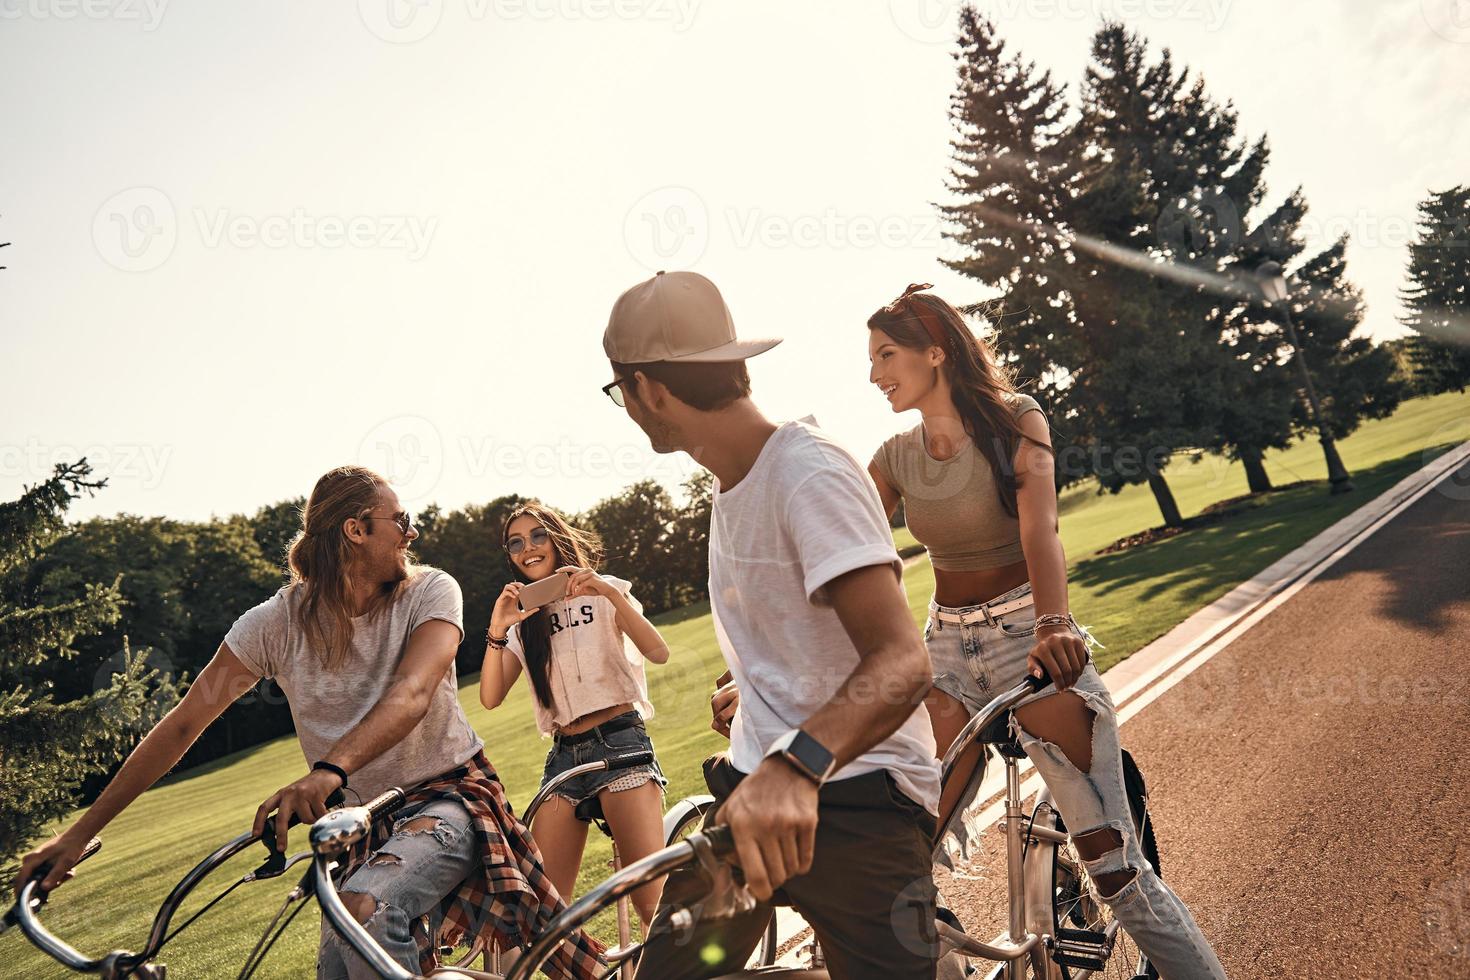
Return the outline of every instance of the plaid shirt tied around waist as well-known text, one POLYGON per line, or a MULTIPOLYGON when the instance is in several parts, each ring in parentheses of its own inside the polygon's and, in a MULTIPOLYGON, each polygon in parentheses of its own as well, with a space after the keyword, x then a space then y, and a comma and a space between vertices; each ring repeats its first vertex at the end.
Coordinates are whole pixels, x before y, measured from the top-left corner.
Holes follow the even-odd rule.
MULTIPOLYGON (((474 935, 505 949, 528 946, 567 907, 545 873, 539 850, 526 827, 515 817, 498 776, 481 751, 465 764, 407 790, 405 805, 449 799, 467 808, 483 866, 440 902, 440 936, 451 942, 474 935)), ((563 942, 542 969, 555 980, 585 980, 602 976, 608 968, 602 957, 605 946, 580 930, 563 942)), ((352 852, 343 880, 391 837, 390 821, 375 824, 371 838, 352 852)), ((439 964, 436 944, 423 928, 412 930, 420 952, 420 973, 426 975, 439 964)))

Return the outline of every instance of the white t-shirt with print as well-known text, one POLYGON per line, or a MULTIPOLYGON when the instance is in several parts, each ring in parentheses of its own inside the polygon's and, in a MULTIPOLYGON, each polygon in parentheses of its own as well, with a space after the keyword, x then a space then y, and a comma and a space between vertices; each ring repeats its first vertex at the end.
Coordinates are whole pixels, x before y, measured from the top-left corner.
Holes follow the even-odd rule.
MULTIPOLYGON (((861 659, 826 596, 825 585, 844 573, 872 565, 889 565, 901 580, 902 569, 875 485, 853 455, 817 428, 804 422, 787 422, 771 435, 747 476, 727 490, 715 482, 710 533, 710 597, 718 642, 742 696, 731 726, 731 760, 737 770, 749 774, 760 764, 772 742, 827 704, 861 659)), ((905 795, 937 814, 941 775, 927 709, 921 703, 896 732, 832 775, 842 779, 887 769, 905 795)))
MULTIPOLYGON (((599 594, 559 600, 549 604, 545 611, 549 619, 551 654, 548 676, 553 702, 550 708, 539 703, 528 673, 526 679, 541 734, 548 737, 556 725, 565 726, 583 716, 622 703, 631 703, 645 720, 655 716, 648 694, 643 655, 617 625, 614 603, 599 594)), ((605 574, 602 578, 624 595, 634 610, 642 613, 642 603, 631 594, 631 582, 605 574)), ((518 624, 508 631, 507 646, 520 662, 523 672, 527 670, 518 624)))

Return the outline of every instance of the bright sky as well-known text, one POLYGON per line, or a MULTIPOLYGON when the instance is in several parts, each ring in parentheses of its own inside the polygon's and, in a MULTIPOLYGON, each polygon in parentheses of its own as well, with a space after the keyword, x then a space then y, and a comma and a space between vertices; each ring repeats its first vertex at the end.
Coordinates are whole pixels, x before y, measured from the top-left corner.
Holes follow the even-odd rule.
MULTIPOLYGON (((757 402, 776 420, 812 415, 862 457, 912 418, 895 418, 867 380, 865 317, 912 281, 933 281, 954 302, 980 299, 980 288, 938 266, 945 249, 930 202, 944 197, 954 4, 927 0, 353 0, 224 4, 184 0, 0 0, 0 81, 6 94, 0 172, 0 279, 0 500, 47 476, 53 461, 86 453, 112 485, 73 514, 128 512, 189 518, 243 511, 308 490, 323 470, 353 460, 388 472, 409 504, 458 506, 515 491, 578 510, 646 475, 675 484, 694 469, 687 456, 654 457, 638 429, 596 389, 610 378, 599 338, 615 296, 659 268, 694 268, 720 284, 742 334, 788 338, 751 364, 757 402)), ((1470 5, 1463 0, 994 0, 983 4, 1013 45, 1075 87, 1101 15, 1116 15, 1205 75, 1215 97, 1235 101, 1246 134, 1270 134, 1272 197, 1303 185, 1318 242, 1351 231, 1350 274, 1366 293, 1370 334, 1395 337, 1406 249, 1420 197, 1466 179, 1470 148, 1463 98, 1470 85, 1470 5)))

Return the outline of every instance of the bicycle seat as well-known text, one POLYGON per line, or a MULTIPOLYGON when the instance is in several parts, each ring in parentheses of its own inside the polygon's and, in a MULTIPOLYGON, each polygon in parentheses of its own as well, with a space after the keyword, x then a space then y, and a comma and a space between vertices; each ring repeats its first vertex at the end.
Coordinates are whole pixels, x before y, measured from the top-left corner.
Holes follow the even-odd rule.
POLYGON ((600 799, 595 795, 576 805, 574 815, 576 819, 593 824, 606 836, 611 838, 612 834, 603 811, 600 799))
POLYGON ((999 754, 1017 759, 1025 758, 1025 753, 1016 739, 1012 736, 1010 728, 1011 713, 1007 712, 1000 715, 977 735, 977 741, 994 747, 999 754))

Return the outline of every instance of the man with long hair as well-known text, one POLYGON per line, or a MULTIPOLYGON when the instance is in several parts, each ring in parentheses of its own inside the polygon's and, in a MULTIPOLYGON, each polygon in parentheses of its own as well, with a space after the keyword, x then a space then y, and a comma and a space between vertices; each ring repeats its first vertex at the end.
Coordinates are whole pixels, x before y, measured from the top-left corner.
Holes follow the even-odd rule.
POLYGON ((615 378, 605 389, 642 429, 657 452, 690 451, 715 476, 710 531, 710 600, 717 639, 742 696, 730 729, 731 751, 705 762, 706 781, 720 803, 712 819, 730 827, 746 883, 759 904, 750 912, 696 925, 691 935, 668 931, 675 907, 696 900, 705 886, 691 870, 671 875, 639 966, 639 978, 717 977, 743 966, 771 913, 771 902, 789 901, 812 923, 833 977, 916 980, 935 976, 935 898, 931 857, 940 775, 923 696, 930 685, 930 665, 901 586, 901 565, 874 486, 855 458, 815 427, 799 421, 776 426, 752 403, 745 361, 779 342, 738 340, 722 297, 712 282, 692 272, 660 273, 618 299, 603 339, 615 378))
MULTIPOLYGON (((328 796, 338 789, 367 800, 393 785, 407 789, 409 799, 390 830, 382 830, 342 883, 342 901, 381 946, 405 968, 426 972, 434 965, 436 935, 493 937, 504 947, 525 945, 564 905, 545 876, 536 845, 511 813, 506 796, 458 702, 454 657, 462 636, 462 595, 456 580, 442 571, 413 564, 407 552, 418 533, 387 481, 365 468, 350 466, 332 470, 316 482, 288 556, 292 581, 270 598, 241 616, 180 703, 145 737, 97 800, 71 828, 24 857, 16 888, 44 861, 53 865, 42 886, 50 890, 64 881, 86 842, 176 763, 207 726, 261 678, 273 678, 286 694, 308 771, 261 803, 253 829, 283 843, 292 817, 309 823, 326 813, 328 796), (417 927, 427 913, 431 932, 417 927)), ((373 978, 378 975, 323 922, 318 978, 373 978)), ((601 947, 581 935, 547 965, 556 977, 599 976, 601 947)))

